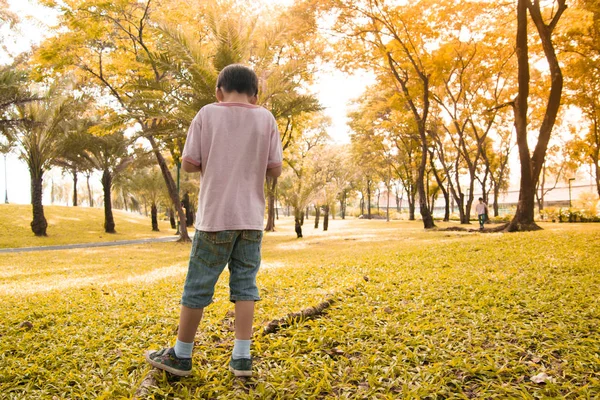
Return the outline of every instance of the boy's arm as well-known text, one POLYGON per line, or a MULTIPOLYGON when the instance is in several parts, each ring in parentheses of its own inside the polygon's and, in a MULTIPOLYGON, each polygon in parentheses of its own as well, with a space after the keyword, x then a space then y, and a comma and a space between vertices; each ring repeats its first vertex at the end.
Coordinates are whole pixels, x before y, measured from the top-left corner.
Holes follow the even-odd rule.
POLYGON ((191 173, 200 172, 202 171, 201 166, 202 165, 198 166, 185 160, 183 160, 182 165, 183 170, 186 172, 191 173))
POLYGON ((272 178, 276 178, 280 176, 282 172, 282 167, 281 165, 273 168, 268 168, 266 172, 266 176, 272 178))

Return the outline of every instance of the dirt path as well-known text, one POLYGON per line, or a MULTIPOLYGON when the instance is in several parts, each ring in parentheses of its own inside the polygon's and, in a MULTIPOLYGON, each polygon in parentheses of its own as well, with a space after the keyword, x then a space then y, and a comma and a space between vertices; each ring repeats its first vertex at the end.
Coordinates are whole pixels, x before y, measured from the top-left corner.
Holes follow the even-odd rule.
POLYGON ((118 246, 136 244, 141 244, 161 242, 170 242, 175 241, 180 237, 176 236, 167 237, 132 240, 127 240, 104 242, 97 242, 73 244, 61 245, 45 246, 14 248, 8 248, 0 249, 0 253, 9 253, 32 252, 39 251, 62 250, 99 247, 118 246))

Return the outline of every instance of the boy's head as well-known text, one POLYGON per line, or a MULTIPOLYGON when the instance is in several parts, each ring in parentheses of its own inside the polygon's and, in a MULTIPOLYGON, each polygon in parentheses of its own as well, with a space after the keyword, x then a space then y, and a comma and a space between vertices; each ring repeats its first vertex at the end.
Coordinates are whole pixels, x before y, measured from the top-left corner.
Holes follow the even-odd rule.
POLYGON ((481 197, 477 200, 479 200, 479 202, 483 202, 483 198, 481 197))
POLYGON ((258 78, 255 72, 249 68, 240 64, 231 64, 224 68, 219 74, 217 81, 217 88, 226 93, 237 92, 241 94, 245 94, 251 97, 257 96, 258 92, 258 78))

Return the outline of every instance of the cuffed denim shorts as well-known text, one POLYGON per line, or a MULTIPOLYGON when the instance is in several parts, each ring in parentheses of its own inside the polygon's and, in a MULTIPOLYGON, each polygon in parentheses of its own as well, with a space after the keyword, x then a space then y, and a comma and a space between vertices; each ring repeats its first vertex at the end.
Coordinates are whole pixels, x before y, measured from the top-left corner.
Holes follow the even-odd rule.
POLYGON ((231 230, 227 231, 213 232, 196 231, 193 242, 181 304, 190 308, 203 308, 212 303, 216 282, 227 264, 230 272, 229 284, 230 288, 230 302, 247 300, 256 301, 260 300, 258 289, 256 285, 256 277, 261 261, 261 245, 263 232, 259 230, 231 230))

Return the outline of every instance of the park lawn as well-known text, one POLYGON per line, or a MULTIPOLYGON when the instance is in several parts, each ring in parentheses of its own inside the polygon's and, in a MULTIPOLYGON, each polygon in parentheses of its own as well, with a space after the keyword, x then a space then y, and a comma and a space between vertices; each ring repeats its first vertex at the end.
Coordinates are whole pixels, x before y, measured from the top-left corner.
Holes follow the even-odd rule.
POLYGON ((13 248, 58 245, 78 243, 103 242, 161 237, 174 234, 175 230, 171 229, 168 221, 159 221, 160 232, 152 232, 150 217, 118 210, 113 210, 117 233, 113 234, 104 233, 104 208, 52 206, 44 206, 44 211, 48 224, 47 237, 36 237, 31 230, 32 210, 30 205, 0 204, 0 248, 13 248))
MULTIPOLYGON (((226 369, 232 344, 232 323, 226 285, 227 277, 223 275, 198 337, 192 377, 176 380, 160 373, 157 387, 151 389, 149 398, 526 398, 597 398, 600 394, 599 275, 600 225, 544 224, 545 231, 513 234, 486 234, 442 231, 424 232, 419 222, 332 221, 327 233, 305 226, 305 239, 294 239, 291 221, 284 220, 276 233, 266 235, 263 247, 263 268, 258 276, 264 301, 258 303, 254 347, 256 377, 245 381, 234 379, 226 369), (334 303, 320 318, 295 322, 277 332, 265 335, 261 332, 269 321, 317 304, 333 297, 334 303), (543 372, 549 377, 547 383, 535 384, 530 378, 543 372)), ((146 245, 1 256, 0 266, 0 398, 130 398, 150 369, 143 361, 143 350, 172 344, 177 323, 178 305, 190 244, 160 243, 146 245), (18 326, 28 320, 33 328, 18 326)))

